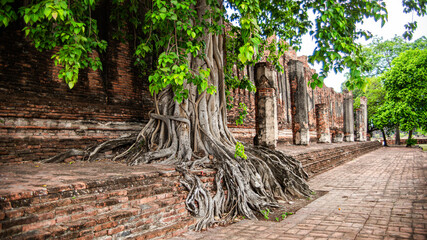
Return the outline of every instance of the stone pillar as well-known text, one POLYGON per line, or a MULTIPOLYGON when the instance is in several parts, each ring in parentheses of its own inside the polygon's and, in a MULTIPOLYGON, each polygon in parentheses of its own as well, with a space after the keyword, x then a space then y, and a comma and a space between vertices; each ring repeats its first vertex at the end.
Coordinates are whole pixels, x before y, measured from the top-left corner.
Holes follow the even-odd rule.
POLYGON ((292 118, 292 122, 293 144, 300 145, 308 145, 310 137, 309 135, 308 116, 308 112, 307 105, 308 107, 307 96, 307 83, 304 76, 304 66, 302 62, 295 60, 290 60, 288 63, 289 74, 289 78, 291 91, 291 102, 292 118))
POLYGON ((354 119, 353 106, 353 102, 352 93, 347 91, 344 91, 344 118, 344 141, 349 142, 353 142, 354 140, 354 119))
POLYGON ((356 141, 359 141, 364 142, 362 141, 367 141, 367 98, 365 97, 361 97, 360 100, 360 107, 356 112, 356 127, 357 125, 356 134, 356 141))
POLYGON ((271 148, 275 148, 277 144, 278 133, 276 95, 276 88, 275 84, 277 75, 272 65, 266 62, 256 63, 254 70, 255 84, 257 89, 256 94, 255 107, 256 105, 256 135, 254 139, 254 144, 271 148))
POLYGON ((317 139, 318 143, 330 143, 331 141, 329 118, 328 109, 327 109, 325 104, 316 104, 315 109, 316 107, 316 119, 317 139))
POLYGON ((355 125, 355 131, 354 140, 357 141, 361 141, 362 133, 362 123, 361 119, 362 115, 361 112, 362 112, 360 108, 358 110, 357 108, 354 117, 356 118, 354 119, 355 125))
POLYGON ((333 143, 339 143, 343 142, 343 131, 339 128, 331 128, 331 138, 333 143))

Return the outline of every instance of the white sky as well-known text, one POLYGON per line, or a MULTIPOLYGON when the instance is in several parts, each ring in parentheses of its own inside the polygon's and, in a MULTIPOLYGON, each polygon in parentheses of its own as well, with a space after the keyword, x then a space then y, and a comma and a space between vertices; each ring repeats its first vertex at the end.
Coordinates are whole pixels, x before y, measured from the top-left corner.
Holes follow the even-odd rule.
MULTIPOLYGON (((417 21, 418 27, 413 36, 412 41, 427 35, 427 16, 419 17, 415 14, 403 14, 402 0, 385 0, 388 13, 388 23, 387 21, 382 29, 381 26, 381 22, 376 22, 372 19, 365 20, 364 24, 360 26, 361 28, 370 31, 374 35, 381 36, 385 40, 393 38, 396 35, 402 35, 405 31, 404 24, 405 24, 414 20, 417 21)), ((341 90, 341 84, 346 79, 343 73, 337 74, 331 71, 325 81, 326 86, 333 87, 335 91, 340 92, 341 90)), ((309 35, 303 37, 302 49, 298 53, 298 55, 311 55, 315 47, 315 43, 309 35)), ((320 73, 320 64, 313 67, 320 73)), ((362 44, 366 44, 370 42, 361 41, 362 44)))

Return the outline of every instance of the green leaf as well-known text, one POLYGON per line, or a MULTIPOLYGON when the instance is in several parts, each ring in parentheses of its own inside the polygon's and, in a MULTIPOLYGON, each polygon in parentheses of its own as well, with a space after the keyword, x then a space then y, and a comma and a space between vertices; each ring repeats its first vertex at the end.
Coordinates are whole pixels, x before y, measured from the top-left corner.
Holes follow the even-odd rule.
POLYGON ((246 56, 244 54, 240 53, 239 53, 238 57, 240 61, 241 61, 244 65, 247 60, 246 56))
POLYGON ((51 14, 52 10, 51 8, 47 7, 46 7, 44 11, 44 15, 47 17, 51 14))
POLYGON ((28 15, 24 15, 24 20, 27 25, 30 20, 30 16, 28 15))

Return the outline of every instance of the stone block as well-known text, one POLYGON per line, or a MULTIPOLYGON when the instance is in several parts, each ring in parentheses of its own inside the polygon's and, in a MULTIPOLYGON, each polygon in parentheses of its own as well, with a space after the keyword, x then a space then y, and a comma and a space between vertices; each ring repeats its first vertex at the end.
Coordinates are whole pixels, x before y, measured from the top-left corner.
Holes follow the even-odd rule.
POLYGON ((256 97, 256 135, 254 140, 254 144, 271 148, 276 148, 278 136, 277 111, 276 89, 277 73, 271 64, 264 62, 255 64, 255 84, 257 88, 256 97))
POLYGON ((308 145, 310 137, 309 135, 308 114, 307 85, 306 80, 304 76, 304 66, 302 62, 294 60, 290 60, 288 64, 289 76, 291 91, 291 101, 292 117, 292 121, 293 143, 297 145, 308 145))

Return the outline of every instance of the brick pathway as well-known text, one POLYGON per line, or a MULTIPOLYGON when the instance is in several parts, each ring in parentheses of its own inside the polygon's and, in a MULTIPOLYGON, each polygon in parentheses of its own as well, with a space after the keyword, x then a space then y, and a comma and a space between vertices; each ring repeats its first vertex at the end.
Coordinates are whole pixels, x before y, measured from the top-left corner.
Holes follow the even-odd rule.
POLYGON ((309 182, 311 189, 328 191, 330 192, 300 210, 280 223, 260 221, 245 220, 227 227, 217 227, 201 233, 190 232, 176 239, 317 239, 427 239, 427 153, 423 152, 418 149, 396 148, 382 148, 357 158, 352 161, 313 178, 309 182))

